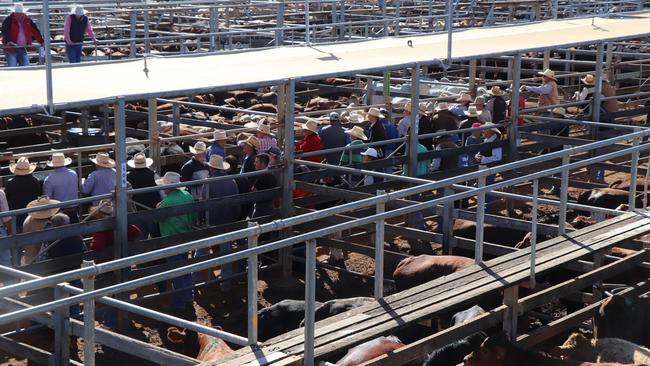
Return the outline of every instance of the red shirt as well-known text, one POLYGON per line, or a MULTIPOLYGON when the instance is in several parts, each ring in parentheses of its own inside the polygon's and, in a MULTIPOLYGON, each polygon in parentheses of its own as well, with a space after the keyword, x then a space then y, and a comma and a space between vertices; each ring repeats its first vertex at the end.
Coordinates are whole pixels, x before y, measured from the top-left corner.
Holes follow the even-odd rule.
MULTIPOLYGON (((318 134, 312 133, 305 136, 302 141, 298 143, 295 147, 296 151, 304 152, 321 151, 321 142, 318 134)), ((301 159, 318 163, 322 161, 322 156, 310 156, 302 158, 301 159)))
MULTIPOLYGON (((10 41, 16 43, 18 39, 18 35, 20 31, 20 22, 14 12, 2 22, 2 42, 5 46, 5 51, 16 52, 15 48, 7 46, 10 41)), ((22 20, 22 27, 25 37, 26 45, 31 45, 34 38, 36 40, 43 45, 44 40, 35 24, 28 15, 23 15, 22 20)))
MULTIPOLYGON (((100 251, 108 247, 113 245, 114 233, 111 229, 110 231, 95 232, 92 236, 89 246, 93 251, 100 251)), ((128 227, 128 241, 133 241, 137 239, 141 234, 141 230, 136 226, 131 223, 128 227)))
MULTIPOLYGON (((524 97, 520 95, 519 98, 519 109, 520 111, 524 109, 525 109, 526 105, 525 99, 524 97)), ((507 113, 507 117, 510 118, 511 114, 511 104, 512 100, 509 100, 508 103, 507 113)), ((524 118, 520 116, 517 120, 517 125, 520 126, 524 124, 524 118)))

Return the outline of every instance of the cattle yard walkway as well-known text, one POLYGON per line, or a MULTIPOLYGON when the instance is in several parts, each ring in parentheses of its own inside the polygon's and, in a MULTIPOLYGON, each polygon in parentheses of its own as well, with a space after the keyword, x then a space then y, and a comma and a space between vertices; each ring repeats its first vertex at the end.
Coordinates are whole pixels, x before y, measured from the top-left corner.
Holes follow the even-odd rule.
MULTIPOLYGON (((464 269, 453 274, 386 297, 377 302, 316 323, 315 344, 315 357, 324 357, 393 331, 405 325, 434 317, 476 302, 478 298, 489 293, 510 288, 528 279, 530 274, 530 248, 511 253, 464 269)), ((555 269, 586 256, 596 254, 628 240, 650 233, 650 214, 646 211, 628 213, 541 243, 537 247, 536 271, 538 275, 555 269)), ((204 363, 208 365, 216 365, 273 364, 301 364, 304 347, 303 329, 298 329, 265 342, 262 348, 245 347, 215 362, 204 363)))

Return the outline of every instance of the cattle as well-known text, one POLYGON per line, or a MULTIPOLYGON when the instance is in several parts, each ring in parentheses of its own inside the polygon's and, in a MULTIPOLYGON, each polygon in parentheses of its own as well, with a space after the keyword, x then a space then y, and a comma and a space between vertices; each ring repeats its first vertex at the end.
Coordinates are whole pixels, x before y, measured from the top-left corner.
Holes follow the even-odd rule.
POLYGON ((232 349, 222 339, 193 331, 184 329, 182 330, 176 327, 169 327, 167 333, 167 339, 173 343, 182 345, 184 350, 183 353, 200 361, 215 361, 219 357, 232 352, 232 349))
POLYGON ((277 108, 275 105, 268 103, 261 103, 253 105, 248 109, 252 111, 264 112, 273 113, 277 113, 277 108))
MULTIPOLYGON (((578 199, 578 203, 582 205, 586 205, 610 209, 615 209, 622 204, 627 204, 629 200, 628 198, 629 192, 625 190, 608 188, 603 188, 601 189, 594 189, 590 191, 583 192, 578 199)), ((642 207, 642 201, 640 196, 638 196, 635 203, 636 207, 642 207)), ((589 214, 583 211, 579 211, 579 215, 587 215, 589 214)))
POLYGON ((566 359, 570 359, 578 361, 601 362, 617 362, 622 363, 645 364, 650 365, 650 350, 646 348, 624 340, 615 338, 588 339, 580 333, 573 333, 567 339, 563 345, 555 348, 552 353, 566 359))
POLYGON ((648 335, 648 329, 650 329, 650 299, 619 295, 615 295, 605 300, 604 300, 594 318, 594 335, 596 339, 605 338, 620 338, 639 345, 650 347, 650 338, 648 335))
MULTIPOLYGON (((298 328, 304 318, 305 308, 305 301, 301 300, 297 300, 285 299, 269 307, 262 309, 258 312, 258 335, 260 340, 264 341, 285 333, 298 328)), ((316 309, 323 304, 319 302, 316 302, 316 309)))
MULTIPOLYGON (((315 311, 315 321, 319 321, 338 314, 375 302, 374 298, 364 297, 353 297, 355 298, 336 299, 330 300, 317 307, 315 311)), ((300 326, 304 326, 304 319, 300 326)))
MULTIPOLYGON (((361 344, 349 350, 345 356, 336 363, 336 365, 343 366, 355 366, 380 356, 394 351, 404 346, 404 345, 397 337, 393 336, 383 337, 383 336, 361 344)), ((411 363, 407 365, 415 365, 415 363, 411 363)))
MULTIPOLYGON (((609 188, 629 191, 630 187, 632 183, 630 178, 625 178, 627 179, 618 180, 610 184, 609 188)), ((643 178, 637 178, 636 184, 636 188, 637 192, 643 192, 645 186, 646 180, 643 178)), ((647 183, 650 188, 650 178, 647 183)))
POLYGON ((570 223, 573 228, 577 229, 577 230, 596 224, 597 222, 587 217, 582 215, 577 215, 570 223))
POLYGON ((450 274, 474 264, 474 260, 466 257, 448 255, 444 256, 420 255, 406 258, 399 263, 393 274, 397 291, 401 291, 433 280, 440 277, 450 274))
POLYGON ((530 366, 621 366, 624 364, 616 363, 599 363, 585 362, 570 360, 563 360, 532 351, 519 348, 507 340, 505 334, 501 334, 489 337, 482 343, 479 349, 474 351, 465 357, 464 366, 519 366, 523 365, 530 366))
MULTIPOLYGON (((513 247, 524 239, 526 235, 526 231, 518 230, 509 228, 499 227, 489 224, 484 224, 484 241, 490 243, 504 245, 513 247)), ((454 236, 470 239, 475 239, 476 235, 476 223, 468 220, 457 219, 454 221, 453 232, 454 236)))
POLYGON ((306 112, 313 111, 320 111, 324 110, 337 109, 342 107, 342 104, 340 102, 331 100, 326 98, 316 97, 310 100, 309 100, 305 109, 306 112))
MULTIPOLYGON (((519 249, 524 249, 530 247, 532 243, 532 233, 530 232, 526 234, 526 235, 521 241, 514 246, 514 248, 519 249)), ((540 243, 548 240, 552 238, 551 237, 544 235, 538 234, 537 237, 536 243, 540 243)))

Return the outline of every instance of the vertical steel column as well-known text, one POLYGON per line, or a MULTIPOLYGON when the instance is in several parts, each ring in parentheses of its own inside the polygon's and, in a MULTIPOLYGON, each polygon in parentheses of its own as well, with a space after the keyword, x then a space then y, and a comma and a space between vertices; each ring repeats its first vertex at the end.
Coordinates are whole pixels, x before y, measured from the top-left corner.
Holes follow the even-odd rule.
POLYGON ((605 68, 604 72, 605 72, 608 80, 612 81, 612 79, 614 75, 612 66, 613 58, 613 52, 615 48, 613 42, 607 42, 606 47, 605 64, 605 68))
MULTIPOLYGON (((630 211, 634 211, 636 208, 637 183, 638 169, 640 153, 641 152, 637 151, 632 153, 631 164, 630 178, 629 197, 629 201, 628 205, 630 211)), ((640 143, 640 138, 636 137, 633 141, 633 146, 638 146, 640 143)), ((650 166, 646 168, 650 169, 650 166)))
POLYGON ((538 202, 539 182, 538 178, 533 181, 532 209, 531 218, 532 222, 531 233, 531 244, 530 251, 531 249, 530 262, 530 272, 529 285, 531 289, 535 288, 536 284, 536 257, 537 233, 538 211, 538 202))
POLYGON ((408 149, 408 175, 411 177, 416 177, 417 173, 418 154, 417 153, 419 141, 418 142, 419 128, 419 113, 420 79, 420 66, 417 62, 414 68, 412 68, 411 89, 411 126, 408 134, 409 138, 408 149))
POLYGON ((87 135, 88 133, 89 123, 90 115, 89 117, 90 112, 88 108, 82 108, 81 111, 80 122, 82 130, 82 134, 87 135))
POLYGON ((131 10, 130 15, 130 50, 129 57, 132 58, 136 57, 136 46, 137 28, 136 30, 137 24, 137 13, 135 10, 131 10))
POLYGON ((545 49, 543 55, 543 65, 542 69, 545 70, 550 68, 550 49, 545 49))
POLYGON ((50 41, 51 33, 50 35, 49 8, 49 0, 43 0, 43 14, 44 20, 43 33, 44 45, 46 68, 46 87, 47 97, 48 111, 50 115, 54 114, 53 89, 52 66, 52 59, 50 47, 50 41))
POLYGON ((643 208, 649 207, 648 206, 648 179, 650 179, 650 154, 648 157, 648 161, 645 176, 644 182, 643 203, 643 208))
POLYGON ((150 140, 149 151, 150 152, 149 156, 153 159, 154 163, 154 170, 160 174, 161 170, 161 165, 159 132, 158 128, 157 117, 157 98, 150 98, 148 101, 148 139, 150 140))
POLYGON ((109 121, 109 108, 108 104, 104 104, 103 107, 103 121, 102 128, 104 136, 104 143, 108 143, 109 141, 110 126, 109 121))
POLYGON ((433 0, 428 0, 428 20, 429 30, 432 31, 434 30, 433 11, 433 0))
MULTIPOLYGON (((558 235, 564 235, 566 232, 566 222, 567 206, 568 194, 569 172, 569 168, 563 170, 561 174, 560 202, 559 216, 558 229, 558 235)), ((567 166, 570 162, 570 157, 568 154, 562 157, 562 166, 567 166)))
MULTIPOLYGON (((443 208, 443 213, 442 218, 438 221, 442 224, 443 246, 443 255, 451 255, 453 251, 453 247, 455 246, 455 239, 453 233, 453 220, 454 222, 453 214, 454 202, 449 201, 444 203, 443 208)), ((454 190, 450 187, 445 187, 443 195, 446 197, 454 194, 454 190)))
POLYGON ((518 158, 517 147, 519 143, 519 134, 517 121, 519 117, 519 105, 521 78, 521 53, 514 56, 513 65, 513 84, 511 110, 511 119, 508 128, 509 152, 508 151, 509 161, 513 161, 518 158))
POLYGON ((332 27, 331 31, 332 31, 331 35, 333 39, 337 39, 341 40, 341 35, 339 31, 339 26, 335 25, 336 22, 337 24, 337 1, 335 0, 331 2, 331 12, 330 12, 332 27))
POLYGON ((305 283, 305 319, 304 342, 304 366, 314 366, 314 345, 315 329, 315 301, 316 279, 315 267, 316 267, 316 240, 309 240, 306 242, 305 283))
MULTIPOLYGON (((117 179, 115 190, 115 208, 114 251, 114 258, 119 259, 128 256, 128 220, 127 190, 126 147, 125 140, 126 136, 125 125, 125 101, 123 96, 116 99, 115 114, 115 152, 116 174, 117 179)), ((128 279, 129 269, 123 269, 116 272, 117 282, 119 283, 128 279)), ((122 329, 126 324, 125 312, 118 312, 118 328, 122 329)), ((126 294, 118 294, 118 298, 126 299, 126 294)))
MULTIPOLYGON (((83 311, 84 330, 83 337, 84 341, 83 352, 83 356, 84 366, 95 366, 95 304, 94 299, 90 299, 84 302, 83 311)), ((83 278, 83 288, 85 293, 94 291, 95 287, 94 283, 95 279, 95 275, 91 275, 83 278)), ((94 261, 89 261, 83 260, 81 268, 90 267, 95 265, 94 261)))
POLYGON ((387 16, 387 7, 386 0, 381 1, 382 8, 381 9, 382 13, 383 25, 383 37, 388 37, 389 35, 389 22, 387 16))
POLYGON ((309 0, 305 0, 304 2, 305 12, 305 42, 308 47, 310 44, 310 17, 309 0))
POLYGON ((211 32, 210 41, 210 51, 213 52, 217 50, 217 41, 216 34, 218 31, 218 25, 219 7, 210 7, 210 34, 211 32))
POLYGON ((149 15, 150 8, 145 6, 143 10, 144 29, 145 47, 145 54, 149 54, 150 52, 150 40, 149 36, 150 18, 150 13, 149 15))
POLYGON ((401 27, 400 21, 401 1, 402 0, 396 0, 395 7, 395 27, 394 36, 399 36, 400 34, 400 25, 401 27))
POLYGON ((504 304, 508 307, 504 315, 503 330, 508 336, 511 341, 516 341, 517 335, 518 306, 518 284, 504 290, 504 304))
MULTIPOLYGON (((604 45, 601 41, 597 46, 595 77, 595 82, 593 95, 592 114, 592 121, 600 122, 600 110, 602 94, 603 59, 604 53, 604 45)), ((592 181, 599 182, 604 181, 604 169, 600 168, 595 169, 591 169, 592 181)), ((597 126, 592 126, 591 131, 591 136, 592 140, 597 140, 599 139, 597 126)), ((591 156, 599 154, 599 149, 596 149, 591 156)))
POLYGON ((391 78, 391 72, 390 70, 386 70, 385 72, 384 70, 384 77, 383 81, 384 85, 384 91, 383 93, 384 103, 388 112, 388 116, 385 116, 390 119, 389 120, 393 121, 391 120, 392 112, 392 103, 390 94, 391 78))
MULTIPOLYGON (((473 59, 469 61, 469 78, 468 82, 469 92, 474 96, 476 96, 476 83, 477 63, 477 59, 473 59)), ((497 122, 496 120, 495 123, 497 122)))
POLYGON ((284 26, 285 4, 285 0, 280 0, 278 3, 278 9, 276 19, 276 28, 275 41, 275 45, 278 46, 283 45, 284 41, 284 29, 283 31, 284 26))
MULTIPOLYGON (((69 307, 58 308, 54 313, 54 329, 55 333, 54 340, 55 347, 54 354, 54 365, 58 366, 69 365, 70 355, 69 351, 70 347, 70 330, 69 307)), ((67 297, 69 295, 60 284, 54 287, 54 299, 57 300, 67 297)))
MULTIPOLYGON (((483 249, 484 227, 485 204, 485 200, 486 196, 485 191, 478 194, 476 209, 476 229, 475 252, 475 263, 478 264, 483 262, 483 249)), ((478 189, 485 187, 486 183, 486 176, 482 176, 478 178, 478 189)), ((487 167, 483 165, 479 165, 479 170, 483 170, 487 168, 487 167)))
MULTIPOLYGON (((249 256, 247 260, 248 262, 248 269, 247 273, 248 277, 247 285, 248 295, 247 299, 248 313, 248 345, 255 345, 258 340, 258 319, 257 315, 258 293, 257 287, 258 275, 258 259, 256 254, 249 256)), ((251 249, 257 247, 258 243, 258 236, 255 235, 248 237, 248 248, 251 249)), ((254 227, 259 224, 256 222, 249 222, 248 227, 254 227)))
POLYGON ((83 153, 82 151, 78 151, 77 153, 76 151, 77 161, 77 181, 80 193, 82 191, 83 187, 82 182, 83 176, 82 165, 83 157, 83 153))
POLYGON ((454 4, 453 0, 447 0, 446 4, 447 6, 447 17, 445 26, 447 31, 447 66, 451 65, 452 59, 452 44, 453 24, 454 4))
MULTIPOLYGON (((345 0, 340 0, 338 22, 341 23, 345 23, 346 19, 345 6, 345 0)), ((345 25, 341 25, 340 28, 340 33, 339 40, 343 40, 345 37, 345 25)))
MULTIPOLYGON (((295 130, 294 132, 295 110, 295 80, 291 79, 285 84, 280 87, 280 93, 278 93, 278 111, 284 114, 284 120, 278 118, 278 122, 283 123, 284 129, 284 168, 282 178, 283 184, 281 214, 282 219, 294 216, 293 190, 295 189, 295 183, 293 179, 294 170, 295 130)), ((280 254, 282 265, 284 278, 289 278, 292 274, 292 247, 288 247, 280 250, 280 254)), ((292 234, 292 228, 287 228, 281 232, 283 237, 290 237, 292 234)))
MULTIPOLYGON (((384 219, 378 219, 375 224, 375 270, 374 293, 374 297, 376 300, 383 298, 384 267, 384 219)), ((385 212, 385 203, 381 202, 376 204, 376 213, 380 214, 385 212)), ((379 196, 385 195, 385 190, 379 190, 375 193, 379 196)))
POLYGON ((172 135, 175 136, 179 136, 180 134, 180 108, 178 104, 173 104, 172 109, 172 135))
POLYGON ((559 1, 557 0, 552 0, 552 16, 554 20, 557 20, 558 18, 558 5, 559 1))

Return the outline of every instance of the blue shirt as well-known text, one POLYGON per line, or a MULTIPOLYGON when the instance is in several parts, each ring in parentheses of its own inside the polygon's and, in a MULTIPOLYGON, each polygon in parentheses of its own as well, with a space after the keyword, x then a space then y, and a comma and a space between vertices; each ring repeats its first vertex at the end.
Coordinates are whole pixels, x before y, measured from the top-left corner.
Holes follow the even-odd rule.
MULTIPOLYGON (((386 139, 390 140, 391 139, 395 139, 399 137, 399 134, 396 126, 387 119, 382 119, 381 121, 386 133, 386 139)), ((397 143, 391 143, 393 144, 384 145, 384 157, 388 155, 397 148, 397 143)))
MULTIPOLYGON (((89 174, 84 183, 82 189, 82 193, 92 196, 102 195, 110 193, 115 190, 116 173, 115 169, 102 167, 97 166, 96 170, 89 174)), ((93 201, 93 205, 97 205, 99 201, 93 201)))
POLYGON ((58 167, 51 174, 46 177, 43 183, 43 194, 54 200, 63 201, 78 199, 78 180, 76 172, 65 167, 58 167))
MULTIPOLYGON (((220 225, 237 221, 240 211, 240 205, 230 203, 230 200, 219 200, 209 212, 210 216, 209 217, 211 225, 220 225)), ((226 180, 215 181, 208 184, 209 196, 210 199, 226 197, 236 195, 240 192, 234 179, 228 179, 226 180)), ((211 177, 215 177, 226 176, 226 173, 218 170, 211 174, 211 177)))
POLYGON ((214 154, 219 155, 225 158, 225 149, 216 143, 213 143, 207 150, 205 154, 205 161, 209 161, 211 155, 214 154))
MULTIPOLYGON (((322 128, 319 133, 322 145, 324 149, 340 148, 346 146, 349 142, 349 136, 345 132, 343 128, 340 124, 336 123, 322 128)), ((337 165, 341 158, 341 152, 337 152, 333 153, 323 154, 328 164, 337 165)))

